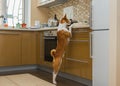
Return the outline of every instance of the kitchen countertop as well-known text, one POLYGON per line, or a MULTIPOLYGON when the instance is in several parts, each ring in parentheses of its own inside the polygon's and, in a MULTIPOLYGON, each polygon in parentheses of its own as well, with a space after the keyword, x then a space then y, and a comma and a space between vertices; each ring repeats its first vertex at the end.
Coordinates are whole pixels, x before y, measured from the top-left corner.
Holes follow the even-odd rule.
POLYGON ((44 31, 53 30, 57 30, 57 27, 51 27, 39 28, 15 28, 7 27, 9 28, 1 27, 0 26, 0 31, 44 31))
MULTIPOLYGON (((57 27, 51 27, 39 28, 19 28, 21 29, 17 28, 14 28, 10 27, 6 28, 4 27, 0 27, 0 31, 44 31, 57 30, 57 27)), ((85 29, 90 27, 79 27, 83 29, 85 28, 85 29)))

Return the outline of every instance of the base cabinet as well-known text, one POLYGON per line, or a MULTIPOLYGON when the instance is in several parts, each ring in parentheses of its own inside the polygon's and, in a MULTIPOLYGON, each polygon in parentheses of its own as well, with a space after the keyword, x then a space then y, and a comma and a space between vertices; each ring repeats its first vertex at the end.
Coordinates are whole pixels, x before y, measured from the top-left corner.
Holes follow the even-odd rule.
POLYGON ((37 39, 36 35, 37 37, 36 32, 23 32, 21 33, 22 41, 22 47, 21 45, 22 49, 21 52, 22 50, 22 54, 21 58, 22 56, 22 62, 21 60, 22 64, 22 65, 31 64, 36 64, 36 46, 37 48, 36 43, 36 37, 37 39))
MULTIPOLYGON (((43 32, 25 31, 1 31, 0 34, 0 66, 8 66, 23 65, 36 64, 46 66, 50 68, 52 68, 52 62, 48 62, 44 61, 44 37, 43 32)), ((92 60, 90 57, 90 37, 89 33, 90 33, 89 29, 77 29, 79 28, 73 30, 72 37, 68 46, 65 53, 65 57, 63 58, 62 65, 60 71, 77 76, 87 79, 92 80, 92 60)))
POLYGON ((92 80, 92 59, 90 57, 90 39, 89 30, 79 29, 74 29, 73 34, 68 47, 66 51, 66 55, 64 59, 65 63, 64 61, 64 71, 67 73, 82 77, 87 79, 92 80))
POLYGON ((3 32, 5 31, 2 32, 1 30, 0 35, 0 66, 7 66, 20 65, 21 63, 21 36, 19 32, 3 32))
POLYGON ((0 66, 10 66, 21 65, 32 64, 36 64, 36 32, 27 32, 23 31, 25 32, 19 31, 1 31, 0 34, 0 66))
POLYGON ((73 75, 79 76, 86 79, 92 80, 92 75, 90 74, 92 74, 91 70, 92 72, 92 65, 91 60, 84 61, 84 60, 79 61, 75 59, 71 60, 67 59, 69 60, 66 60, 65 67, 65 72, 73 75))
MULTIPOLYGON (((72 39, 71 37, 70 42, 65 52, 65 57, 63 57, 62 64, 60 70, 62 72, 63 72, 73 75, 87 79, 92 80, 92 60, 90 56, 90 31, 87 27, 87 29, 83 29, 79 28, 81 29, 75 28, 77 29, 73 29, 75 30, 71 32, 73 32, 72 35, 72 39)), ((39 52, 40 50, 40 57, 38 61, 39 61, 38 64, 45 66, 46 66, 52 69, 52 62, 50 62, 44 61, 44 44, 43 35, 41 35, 39 39, 42 39, 40 40, 40 44, 41 46, 39 52)))

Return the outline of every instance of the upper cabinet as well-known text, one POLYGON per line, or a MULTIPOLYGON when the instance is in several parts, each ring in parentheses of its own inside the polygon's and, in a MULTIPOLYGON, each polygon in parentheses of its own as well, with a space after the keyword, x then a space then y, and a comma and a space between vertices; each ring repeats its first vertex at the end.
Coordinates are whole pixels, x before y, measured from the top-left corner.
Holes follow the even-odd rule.
POLYGON ((38 0, 39 7, 40 6, 45 5, 51 3, 55 1, 56 0, 38 0))
POLYGON ((49 7, 56 5, 65 3, 67 0, 38 0, 38 6, 49 7))

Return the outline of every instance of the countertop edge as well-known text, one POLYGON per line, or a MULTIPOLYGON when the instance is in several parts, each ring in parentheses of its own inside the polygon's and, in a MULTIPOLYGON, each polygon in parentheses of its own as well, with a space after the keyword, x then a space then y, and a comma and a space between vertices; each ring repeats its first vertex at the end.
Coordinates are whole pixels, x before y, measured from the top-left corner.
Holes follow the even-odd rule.
MULTIPOLYGON (((0 31, 44 31, 57 30, 57 27, 51 27, 49 28, 43 28, 37 29, 39 28, 30 29, 24 28, 20 29, 14 28, 0 28, 0 31)), ((81 27, 79 28, 86 29, 91 27, 81 27)))

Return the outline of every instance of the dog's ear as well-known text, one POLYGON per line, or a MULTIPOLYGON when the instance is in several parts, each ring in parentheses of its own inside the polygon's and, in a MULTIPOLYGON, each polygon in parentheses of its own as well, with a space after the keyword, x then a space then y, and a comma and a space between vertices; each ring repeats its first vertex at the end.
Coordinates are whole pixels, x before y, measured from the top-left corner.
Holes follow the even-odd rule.
POLYGON ((67 19, 66 13, 63 18, 67 19))
POLYGON ((71 22, 68 20, 66 13, 63 18, 66 22, 67 23, 71 22))

